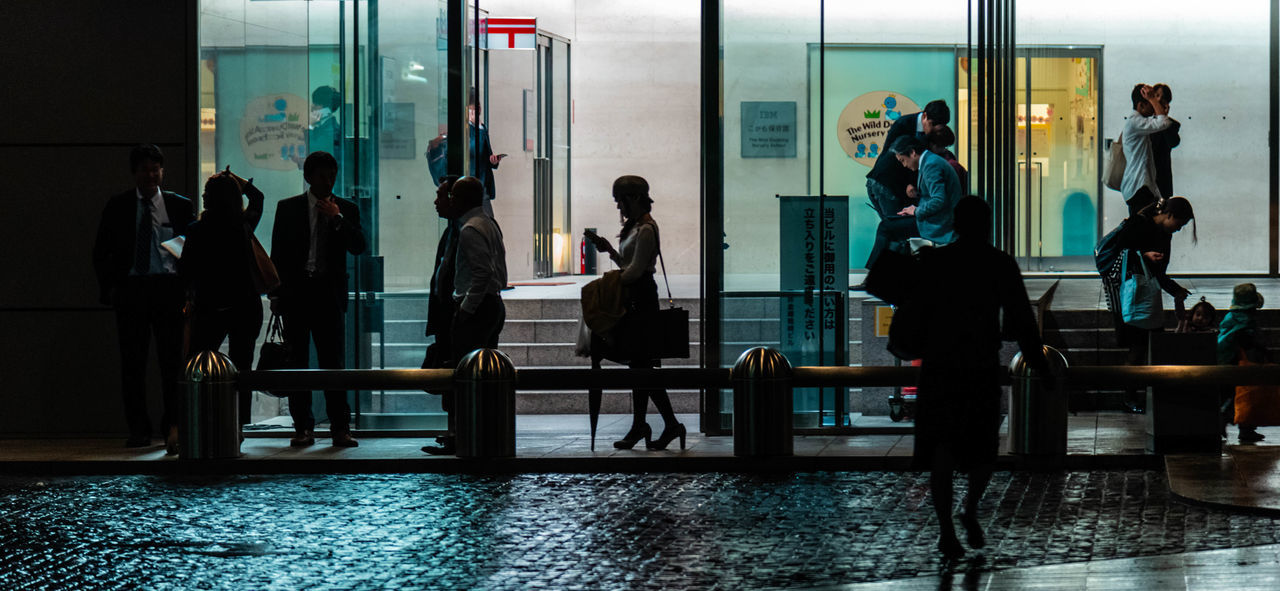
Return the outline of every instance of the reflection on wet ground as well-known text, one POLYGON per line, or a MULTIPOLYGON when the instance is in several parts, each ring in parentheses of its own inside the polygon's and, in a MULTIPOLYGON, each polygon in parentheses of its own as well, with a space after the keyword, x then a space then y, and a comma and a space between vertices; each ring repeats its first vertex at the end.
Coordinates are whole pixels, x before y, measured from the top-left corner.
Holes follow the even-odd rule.
MULTIPOLYGON (((873 472, 778 475, 708 474, 606 474, 479 476, 426 474, 302 476, 0 478, 0 588, 254 588, 459 588, 644 589, 813 587, 906 578, 937 573, 936 529, 923 474, 873 472)), ((1161 472, 1136 470, 1051 473, 997 473, 983 506, 989 542, 984 569, 1004 569, 1280 543, 1280 518, 1238 514, 1174 501, 1161 472)))

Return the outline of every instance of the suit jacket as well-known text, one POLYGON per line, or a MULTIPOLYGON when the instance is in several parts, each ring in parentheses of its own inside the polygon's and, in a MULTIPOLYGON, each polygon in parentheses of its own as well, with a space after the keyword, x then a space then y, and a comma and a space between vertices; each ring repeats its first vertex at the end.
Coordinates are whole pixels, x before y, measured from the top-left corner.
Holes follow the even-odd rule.
MULTIPOLYGON (((111 294, 121 280, 127 277, 134 262, 137 213, 138 201, 135 187, 109 198, 102 214, 93 249, 93 262, 100 289, 100 302, 110 305, 111 294)), ((184 235, 194 216, 194 209, 191 201, 173 192, 162 191, 162 197, 169 223, 175 235, 184 235)))
POLYGON ((362 228, 359 209, 353 201, 334 196, 343 220, 335 227, 319 219, 316 226, 326 233, 317 253, 317 263, 325 272, 317 279, 323 283, 322 293, 304 293, 302 286, 307 276, 306 268, 310 246, 311 229, 308 196, 304 193, 278 202, 273 229, 271 257, 282 283, 272 295, 280 298, 287 310, 290 300, 312 297, 328 298, 342 311, 347 310, 348 276, 346 269, 346 254, 360 255, 367 249, 367 242, 362 228))
POLYGON ((459 229, 455 220, 449 220, 448 226, 441 236, 437 246, 435 257, 436 261, 431 279, 425 335, 435 335, 437 344, 441 345, 446 352, 450 350, 450 329, 456 305, 453 300, 455 265, 459 229))
POLYGON ((1170 119, 1170 125, 1164 131, 1150 135, 1152 158, 1155 164, 1156 176, 1156 183, 1164 199, 1174 196, 1172 184, 1171 150, 1180 144, 1180 122, 1170 119))
POLYGON ((920 201, 915 212, 916 221, 921 237, 939 244, 947 244, 955 241, 954 224, 954 208, 963 195, 959 178, 955 170, 946 159, 930 151, 926 150, 921 156, 919 163, 919 181, 920 201))
POLYGON ((876 180, 892 191, 902 201, 907 201, 906 186, 917 184, 917 174, 903 166, 889 150, 895 140, 905 135, 912 135, 916 134, 920 113, 915 113, 901 117, 891 125, 876 161, 871 171, 867 174, 867 178, 876 180))

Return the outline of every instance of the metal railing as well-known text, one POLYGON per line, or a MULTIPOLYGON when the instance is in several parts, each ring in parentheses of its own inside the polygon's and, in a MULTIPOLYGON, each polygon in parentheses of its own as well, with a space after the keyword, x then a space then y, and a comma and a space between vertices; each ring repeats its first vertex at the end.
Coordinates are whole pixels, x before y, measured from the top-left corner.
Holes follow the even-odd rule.
MULTIPOLYGON (((733 389, 735 418, 734 451, 739 456, 791 456, 792 429, 790 412, 794 387, 893 387, 919 384, 922 371, 917 367, 791 367, 785 356, 775 350, 759 347, 745 351, 733 368, 603 369, 515 369, 505 355, 495 350, 478 350, 467 356, 457 369, 327 370, 282 370, 229 373, 223 387, 212 395, 233 396, 237 386, 258 390, 454 390, 461 399, 471 400, 475 416, 467 423, 458 423, 458 438, 474 438, 469 457, 508 457, 514 454, 514 399, 516 390, 534 391, 628 389, 639 387, 733 389)), ((1280 385, 1280 365, 1224 366, 1188 365, 1162 365, 1154 366, 1096 366, 1064 368, 1056 377, 1055 395, 1086 387, 1165 387, 1185 391, 1190 388, 1248 385, 1280 385)), ((999 368, 1003 385, 1015 382, 1007 368, 999 368)), ((1028 400, 1036 400, 1046 389, 1028 393, 1028 400)), ((1061 434, 1065 451, 1065 422, 1061 434)), ((1055 406, 1065 413, 1066 405, 1055 406)), ((1026 376, 1017 383, 1028 384, 1026 376)))

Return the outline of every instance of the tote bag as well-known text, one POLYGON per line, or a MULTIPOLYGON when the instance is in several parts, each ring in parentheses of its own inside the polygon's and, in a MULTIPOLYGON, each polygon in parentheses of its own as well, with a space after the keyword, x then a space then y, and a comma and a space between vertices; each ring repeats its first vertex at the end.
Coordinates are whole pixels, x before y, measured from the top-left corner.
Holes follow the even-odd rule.
POLYGON ((1111 142, 1106 162, 1104 163, 1103 178, 1106 187, 1117 191, 1121 190, 1122 181, 1127 164, 1127 159, 1123 153, 1122 134, 1111 142))
POLYGON ((1126 256, 1122 265, 1122 282, 1120 294, 1122 319, 1126 324, 1148 330, 1155 330, 1163 327, 1164 318, 1160 285, 1155 277, 1151 275, 1143 257, 1137 252, 1142 269, 1142 274, 1129 275, 1127 269, 1130 256, 1126 256))

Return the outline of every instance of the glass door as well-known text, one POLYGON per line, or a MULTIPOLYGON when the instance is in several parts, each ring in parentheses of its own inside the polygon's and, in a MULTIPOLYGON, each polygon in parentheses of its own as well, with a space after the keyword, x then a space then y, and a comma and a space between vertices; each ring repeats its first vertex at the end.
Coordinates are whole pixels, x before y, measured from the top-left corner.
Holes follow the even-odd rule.
POLYGON ((566 41, 539 33, 535 60, 536 76, 536 92, 537 146, 534 164, 533 203, 533 253, 534 273, 536 278, 571 273, 573 256, 570 209, 570 135, 571 109, 569 67, 569 45, 566 41))
POLYGON ((1023 48, 1017 61, 1016 116, 1017 191, 1013 219, 1006 221, 1015 227, 1013 250, 1024 270, 1034 272, 1093 271, 1092 252, 1098 238, 1101 191, 1099 169, 1101 139, 1099 134, 1100 102, 1099 49, 1023 48))

